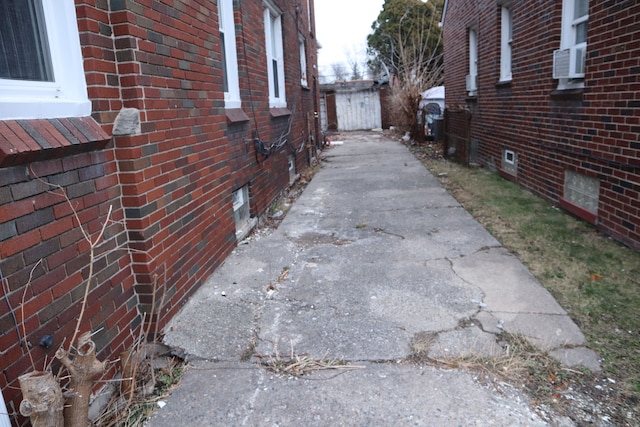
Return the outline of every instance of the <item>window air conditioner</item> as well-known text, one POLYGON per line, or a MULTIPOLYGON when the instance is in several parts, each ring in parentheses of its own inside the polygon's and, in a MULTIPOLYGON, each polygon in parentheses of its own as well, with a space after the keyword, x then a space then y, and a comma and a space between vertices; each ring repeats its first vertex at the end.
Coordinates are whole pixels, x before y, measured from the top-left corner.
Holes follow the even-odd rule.
POLYGON ((476 82, 476 76, 474 75, 467 75, 466 78, 466 90, 470 92, 473 91, 475 91, 477 89, 476 82))
POLYGON ((571 48, 555 50, 553 56, 553 79, 570 78, 584 78, 585 46, 579 47, 571 47, 571 48))

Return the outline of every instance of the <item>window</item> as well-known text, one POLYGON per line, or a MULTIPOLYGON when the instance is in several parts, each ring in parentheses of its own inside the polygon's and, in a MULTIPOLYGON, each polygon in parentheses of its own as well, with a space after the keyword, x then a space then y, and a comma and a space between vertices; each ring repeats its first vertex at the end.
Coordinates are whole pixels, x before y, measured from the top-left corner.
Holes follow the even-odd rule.
POLYGON ((599 203, 600 182, 597 178, 588 176, 573 171, 565 170, 564 193, 559 202, 560 206, 577 216, 593 224, 597 223, 599 203))
POLYGON ((238 229, 242 228, 243 224, 249 219, 250 215, 250 210, 248 192, 248 186, 245 186, 237 190, 232 193, 232 200, 233 204, 234 218, 236 225, 238 229))
POLYGON ((553 78, 560 79, 560 86, 569 86, 567 87, 583 86, 583 81, 571 81, 584 78, 585 70, 585 63, 587 43, 588 11, 588 0, 564 0, 563 3, 561 37, 561 44, 560 49, 554 52, 553 78))
POLYGON ((241 108, 241 103, 239 85, 237 56, 233 4, 233 0, 219 0, 219 14, 220 32, 223 68, 223 87, 225 103, 225 108, 241 108))
POLYGON ((513 33, 512 24, 512 13, 511 9, 503 6, 501 9, 501 32, 500 77, 500 82, 512 81, 512 31, 513 33))
POLYGON ((295 155, 291 154, 288 157, 289 182, 290 186, 294 184, 297 178, 296 172, 296 168, 295 155))
POLYGON ((308 87, 307 72, 306 52, 305 45, 305 39, 301 36, 299 40, 299 54, 300 58, 301 78, 301 85, 304 87, 308 87))
POLYGON ((477 53, 477 32, 473 29, 469 29, 469 74, 466 78, 466 88, 469 96, 475 96, 477 93, 477 64, 478 60, 477 53))
POLYGON ((0 119, 38 119, 72 117, 83 117, 91 115, 91 104, 88 99, 74 3, 74 0, 3 0, 3 12, 0 15, 0 49, 3 54, 0 58, 0 119))
POLYGON ((236 229, 236 239, 239 241, 245 238, 257 223, 257 219, 250 216, 250 207, 249 188, 247 184, 232 193, 233 212, 236 229))
POLYGON ((308 0, 306 1, 307 5, 307 13, 308 25, 309 33, 312 33, 312 28, 311 11, 311 7, 310 0, 308 0))
POLYGON ((283 52, 281 14, 274 6, 269 3, 265 3, 264 19, 265 31, 265 37, 267 60, 269 87, 269 99, 270 107, 277 107, 286 108, 285 86, 283 52))

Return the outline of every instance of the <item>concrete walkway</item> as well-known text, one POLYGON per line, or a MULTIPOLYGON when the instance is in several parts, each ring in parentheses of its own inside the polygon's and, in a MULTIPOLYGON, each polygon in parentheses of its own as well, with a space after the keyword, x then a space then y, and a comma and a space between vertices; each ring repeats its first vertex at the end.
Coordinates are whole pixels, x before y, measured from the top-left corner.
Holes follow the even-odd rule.
POLYGON ((597 355, 584 347, 584 336, 566 313, 528 271, 456 202, 404 146, 380 133, 343 134, 344 145, 335 146, 324 152, 325 163, 275 232, 240 245, 166 329, 165 343, 185 350, 190 364, 177 388, 153 417, 149 426, 456 426, 465 425, 534 426, 547 424, 530 406, 530 399, 515 389, 481 384, 473 372, 409 363, 408 358, 417 353, 440 359, 479 355, 501 355, 504 351, 495 335, 502 331, 523 334, 532 343, 570 366, 583 365, 593 370, 599 368, 597 355), (317 370, 296 379, 261 368, 257 362, 300 360, 342 360, 354 365, 354 369, 317 370))

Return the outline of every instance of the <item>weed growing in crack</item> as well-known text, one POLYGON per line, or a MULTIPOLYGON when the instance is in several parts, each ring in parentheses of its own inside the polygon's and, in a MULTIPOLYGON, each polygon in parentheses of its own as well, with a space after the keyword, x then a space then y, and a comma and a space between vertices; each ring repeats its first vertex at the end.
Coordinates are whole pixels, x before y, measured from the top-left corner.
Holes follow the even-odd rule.
POLYGON ((329 358, 326 355, 319 359, 314 359, 306 354, 297 354, 294 352, 293 345, 291 345, 291 351, 288 357, 282 357, 277 351, 277 345, 275 354, 264 355, 256 354, 255 356, 258 360, 259 366, 267 370, 281 375, 293 377, 301 377, 317 371, 330 370, 339 370, 341 371, 359 369, 363 369, 365 366, 352 365, 343 359, 329 358))

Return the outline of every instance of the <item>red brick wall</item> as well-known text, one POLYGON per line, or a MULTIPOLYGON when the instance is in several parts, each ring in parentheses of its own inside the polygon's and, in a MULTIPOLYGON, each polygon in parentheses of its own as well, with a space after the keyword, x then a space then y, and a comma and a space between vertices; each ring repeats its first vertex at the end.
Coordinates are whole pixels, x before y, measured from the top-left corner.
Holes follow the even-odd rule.
MULTIPOLYGON (((303 118, 314 111, 313 92, 300 87, 299 28, 306 28, 306 13, 296 13, 295 1, 274 1, 283 12, 282 20, 284 39, 286 90, 290 114, 274 116, 269 108, 266 58, 264 54, 263 3, 259 1, 236 3, 236 33, 242 108, 249 121, 233 122, 227 120, 223 100, 217 10, 212 1, 190 7, 188 3, 128 2, 119 10, 111 10, 111 17, 123 102, 123 106, 141 109, 143 135, 115 138, 116 154, 120 164, 123 199, 133 246, 145 254, 134 254, 134 269, 143 306, 150 303, 152 286, 163 289, 165 294, 161 323, 176 312, 183 301, 219 264, 235 245, 235 227, 232 214, 231 192, 249 184, 253 215, 261 215, 289 183, 288 154, 295 152, 299 171, 306 163, 306 152, 296 150, 303 144, 308 133, 303 118), (267 156, 256 154, 253 141, 256 136, 271 145, 287 132, 291 115, 293 120, 287 139, 289 143, 267 156)), ((312 34, 303 34, 308 38, 307 52, 316 51, 312 34)))
POLYGON ((112 357, 131 343, 131 335, 140 324, 129 254, 126 250, 127 240, 113 149, 99 151, 0 169, 0 267, 4 279, 3 298, 0 319, 0 366, 2 370, 0 381, 4 397, 18 406, 20 399, 17 377, 33 368, 24 346, 20 346, 24 326, 36 370, 42 370, 53 361, 56 349, 70 340, 74 332, 89 272, 89 244, 80 229, 78 219, 92 241, 97 241, 92 283, 81 332, 94 331, 100 360, 112 357), (53 344, 48 350, 37 345, 45 335, 53 335, 53 344), (99 231, 108 219, 104 237, 98 241, 99 231), (18 333, 14 319, 21 325, 18 333))
MULTIPOLYGON (((94 336, 101 360, 112 359, 137 335, 144 316, 149 316, 155 290, 156 314, 151 321, 161 328, 236 246, 231 194, 239 187, 249 184, 252 214, 261 216, 289 184, 288 155, 295 154, 298 173, 309 163, 307 144, 316 133, 314 114, 317 109, 316 40, 307 23, 306 1, 282 0, 273 1, 284 12, 283 23, 287 104, 292 114, 275 115, 269 110, 262 0, 235 2, 240 88, 246 121, 229 121, 224 106, 216 1, 132 0, 75 0, 89 97, 92 102, 92 123, 78 122, 75 126, 111 135, 116 116, 125 106, 140 110, 141 134, 113 136, 96 137, 77 147, 71 145, 52 150, 31 144, 18 154, 0 159, 0 270, 10 291, 7 296, 18 320, 24 306, 27 333, 37 367, 42 369, 45 357, 49 360, 63 338, 72 336, 88 269, 89 250, 67 201, 42 181, 62 186, 84 225, 95 238, 111 205, 113 213, 95 264, 95 280, 89 297, 83 330, 101 330, 94 336), (289 129, 289 116, 293 119, 286 144, 266 157, 256 154, 252 139, 256 136, 271 144, 289 129), (299 33, 306 38, 309 89, 300 86, 299 33), (36 346, 41 337, 53 333, 55 342, 49 351, 36 346), (26 288, 32 268, 34 279, 26 288)), ((20 405, 17 377, 30 369, 29 359, 20 347, 12 314, 3 308, 0 312, 0 386, 6 399, 20 405)), ((0 120, 0 145, 15 137, 0 120)), ((48 122, 41 125, 42 135, 54 125, 48 122)))
POLYGON ((233 190, 249 184, 253 215, 262 213, 289 183, 288 156, 294 154, 298 173, 309 164, 308 151, 306 147, 310 135, 316 140, 314 112, 319 110, 317 106, 317 89, 314 90, 314 83, 317 79, 317 73, 313 66, 316 62, 316 41, 314 31, 308 32, 306 2, 280 1, 272 2, 285 12, 282 17, 284 58, 288 107, 293 115, 275 116, 270 112, 268 98, 267 63, 264 54, 263 2, 241 2, 241 8, 236 7, 236 22, 254 23, 259 25, 246 25, 236 32, 241 95, 243 110, 250 121, 228 124, 226 133, 230 141, 233 190), (287 143, 279 150, 266 157, 255 154, 253 147, 253 138, 258 137, 268 145, 279 141, 281 136, 288 133, 287 143), (307 63, 308 88, 303 88, 300 83, 299 34, 305 38, 305 47, 308 58, 307 63), (292 119, 290 132, 288 125, 292 119))
POLYGON ((220 52, 215 35, 218 24, 216 11, 212 3, 209 8, 184 3, 144 2, 129 1, 112 8, 111 17, 123 106, 141 110, 142 135, 115 137, 115 143, 131 246, 140 253, 133 254, 136 287, 143 312, 150 312, 155 288, 157 302, 165 301, 160 315, 166 319, 177 312, 179 305, 211 272, 234 246, 234 227, 230 213, 231 192, 228 184, 230 172, 227 162, 229 146, 224 136, 225 119, 221 89, 220 52))
POLYGON ((637 138, 640 133, 640 45, 638 39, 640 24, 640 4, 629 2, 613 5, 608 2, 590 2, 590 11, 585 83, 584 90, 557 91, 558 81, 552 78, 553 51, 560 46, 561 2, 532 2, 514 0, 512 4, 513 16, 513 78, 510 84, 498 85, 500 60, 500 10, 496 2, 487 1, 475 2, 469 1, 449 2, 444 25, 446 102, 448 108, 467 108, 472 112, 471 138, 477 141, 481 163, 501 169, 502 149, 514 150, 518 156, 518 170, 516 180, 522 185, 558 204, 563 196, 564 172, 569 170, 600 180, 599 205, 596 222, 600 229, 632 247, 640 248, 640 145, 637 138), (465 88, 465 77, 468 72, 468 51, 467 30, 471 27, 478 31, 478 92, 476 98, 468 98, 465 88))

